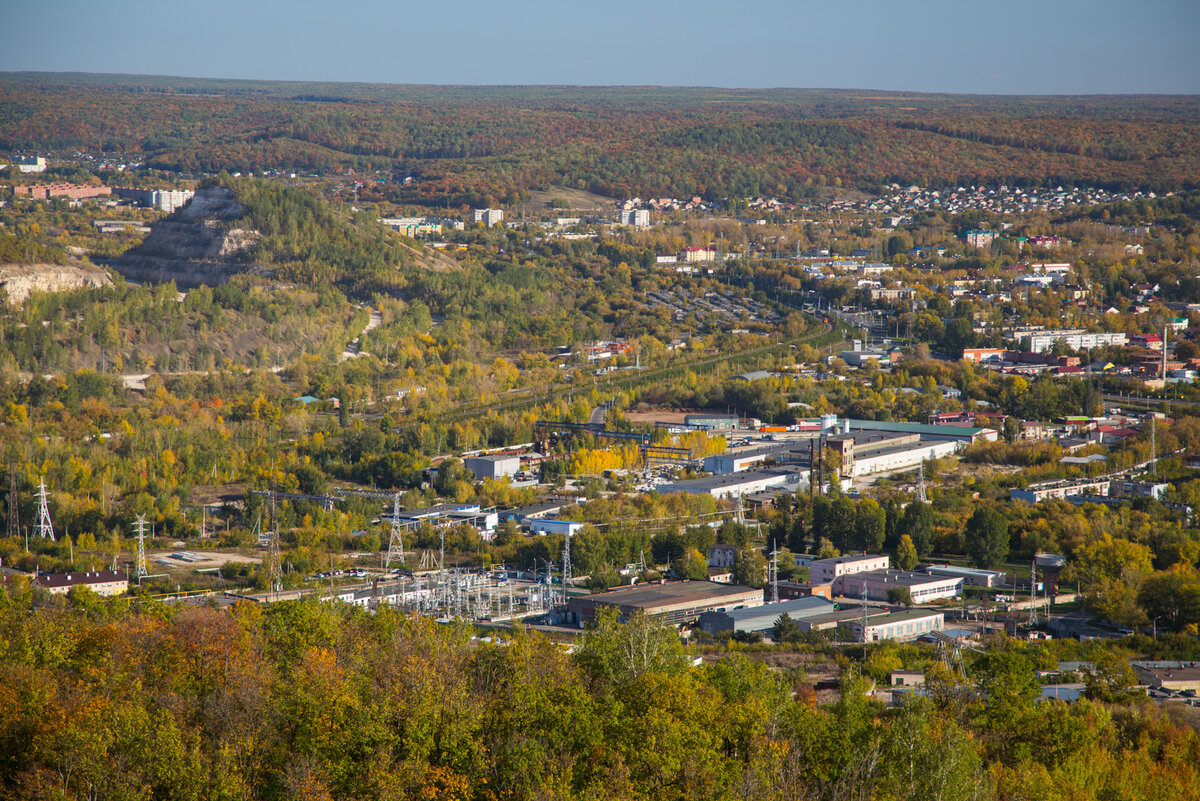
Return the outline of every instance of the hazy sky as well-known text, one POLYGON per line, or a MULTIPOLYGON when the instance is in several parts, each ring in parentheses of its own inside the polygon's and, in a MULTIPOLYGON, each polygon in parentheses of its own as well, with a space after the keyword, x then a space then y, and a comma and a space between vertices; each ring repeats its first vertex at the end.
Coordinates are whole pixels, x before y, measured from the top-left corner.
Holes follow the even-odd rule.
POLYGON ((232 78, 456 84, 548 84, 859 88, 976 93, 1200 93, 1200 0, 906 0, 722 0, 615 2, 516 0, 510 2, 367 0, 0 0, 4 23, 0 70, 76 71, 232 78))

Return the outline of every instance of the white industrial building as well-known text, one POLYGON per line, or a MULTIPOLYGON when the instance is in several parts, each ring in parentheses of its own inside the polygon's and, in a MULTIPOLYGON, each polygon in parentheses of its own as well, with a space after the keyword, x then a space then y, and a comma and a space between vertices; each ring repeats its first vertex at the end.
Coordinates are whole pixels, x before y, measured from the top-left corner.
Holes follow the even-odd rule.
POLYGON ((836 557, 812 561, 810 565, 810 583, 815 584, 828 584, 843 576, 863 572, 885 570, 890 567, 890 557, 884 555, 862 554, 849 554, 836 557))
POLYGON ((868 600, 887 601, 889 591, 899 588, 908 589, 914 604, 919 604, 944 598, 951 598, 961 595, 964 581, 961 577, 946 577, 901 570, 882 569, 843 575, 834 580, 834 594, 860 599, 865 586, 868 600))
POLYGON ((808 471, 756 470, 681 481, 659 487, 658 492, 669 493, 685 492, 695 494, 708 494, 715 498, 729 498, 753 494, 774 487, 798 487, 801 482, 808 483, 808 471))
POLYGON ((794 621, 829 613, 834 610, 834 603, 818 596, 798 599, 766 604, 759 606, 706 612, 700 615, 697 622, 698 628, 710 634, 719 634, 727 631, 738 632, 761 632, 771 630, 779 618, 786 613, 794 621))
POLYGON ((548 534, 563 534, 569 536, 576 536, 586 524, 581 522, 544 518, 546 519, 531 519, 527 521, 532 533, 543 535, 548 534))
POLYGON ((925 572, 932 576, 957 578, 961 578, 965 585, 989 588, 1002 587, 1007 576, 1002 572, 947 565, 931 565, 924 568, 925 572))
POLYGON ((910 609, 870 618, 866 621, 865 633, 862 620, 847 622, 857 641, 862 642, 873 642, 888 639, 903 640, 914 639, 933 631, 938 631, 944 629, 944 613, 935 611, 910 609))
POLYGON ((513 454, 503 455, 485 455, 466 458, 463 463, 465 468, 473 473, 478 480, 497 479, 514 475, 520 471, 520 456, 513 454))

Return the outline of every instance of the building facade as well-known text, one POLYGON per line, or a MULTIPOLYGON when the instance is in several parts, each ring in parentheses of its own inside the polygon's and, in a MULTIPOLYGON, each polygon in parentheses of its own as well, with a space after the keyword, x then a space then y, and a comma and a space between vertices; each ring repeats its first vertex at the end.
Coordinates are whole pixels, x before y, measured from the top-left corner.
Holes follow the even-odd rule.
POLYGON ((55 574, 39 574, 33 579, 36 585, 47 590, 52 594, 67 594, 73 587, 86 587, 101 596, 109 597, 123 594, 128 591, 128 577, 122 571, 104 571, 78 572, 55 574))

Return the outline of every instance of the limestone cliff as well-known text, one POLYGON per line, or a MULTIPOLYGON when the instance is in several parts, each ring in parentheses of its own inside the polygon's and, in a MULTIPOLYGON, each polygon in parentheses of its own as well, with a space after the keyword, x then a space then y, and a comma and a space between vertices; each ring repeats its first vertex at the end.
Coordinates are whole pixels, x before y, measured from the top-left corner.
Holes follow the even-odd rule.
POLYGON ((0 289, 4 290, 9 303, 18 304, 26 300, 32 291, 45 292, 57 292, 86 287, 99 287, 111 285, 110 277, 106 271, 91 264, 81 262, 64 265, 50 264, 12 264, 0 265, 0 289))
POLYGON ((260 242, 261 236, 257 231, 226 225, 243 217, 248 210, 236 200, 232 191, 224 187, 210 186, 200 189, 186 206, 170 218, 154 224, 146 240, 111 263, 113 268, 130 280, 161 283, 172 279, 181 288, 221 284, 234 275, 245 272, 266 273, 265 269, 238 259, 260 242))

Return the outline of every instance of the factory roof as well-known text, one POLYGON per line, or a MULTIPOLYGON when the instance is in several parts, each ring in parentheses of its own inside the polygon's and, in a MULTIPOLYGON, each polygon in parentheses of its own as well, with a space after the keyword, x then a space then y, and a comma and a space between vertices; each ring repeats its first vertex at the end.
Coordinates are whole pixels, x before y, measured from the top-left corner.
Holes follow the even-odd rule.
POLYGON ((35 579, 38 585, 48 588, 55 588, 126 581, 127 575, 120 571, 102 570, 104 571, 75 571, 68 573, 46 574, 38 574, 35 579))
POLYGON ((862 554, 847 554, 813 561, 812 565, 826 565, 850 563, 859 561, 880 559, 882 555, 861 553, 862 554))
POLYGON ((660 492, 688 491, 701 492, 740 486, 774 478, 787 479, 795 471, 769 470, 752 470, 731 474, 686 480, 664 485, 659 488, 660 492))
POLYGON ((947 437, 958 439, 968 436, 973 437, 990 429, 971 427, 885 421, 870 421, 851 419, 849 422, 851 431, 860 430, 873 430, 947 437))
POLYGON ((797 599, 767 604, 759 606, 730 610, 720 613, 728 616, 736 622, 740 622, 759 617, 770 617, 772 622, 783 614, 787 614, 793 619, 807 618, 827 612, 833 611, 833 602, 818 596, 797 599))
POLYGON ((706 581, 668 581, 664 582, 641 584, 613 589, 606 592, 577 599, 583 601, 633 608, 640 608, 649 612, 693 604, 703 603, 714 598, 728 597, 734 603, 747 594, 758 593, 761 600, 761 591, 750 587, 706 581))
POLYGON ((938 608, 916 608, 890 612, 877 616, 868 618, 867 625, 871 627, 881 625, 886 625, 935 616, 944 616, 944 611, 938 608))
POLYGON ((960 580, 949 577, 934 576, 924 573, 892 569, 882 569, 844 575, 843 579, 858 581, 862 580, 885 583, 891 585, 909 587, 932 583, 960 580))

